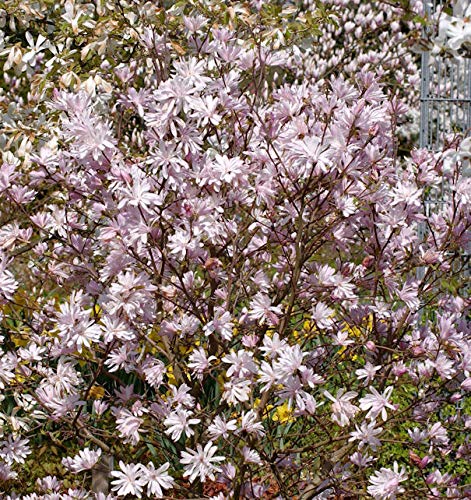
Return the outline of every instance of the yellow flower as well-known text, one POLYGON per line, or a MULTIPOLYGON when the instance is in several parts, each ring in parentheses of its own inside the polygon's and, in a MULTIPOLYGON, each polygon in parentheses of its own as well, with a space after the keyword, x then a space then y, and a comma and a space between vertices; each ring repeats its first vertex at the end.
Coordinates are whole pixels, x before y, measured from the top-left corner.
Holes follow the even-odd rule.
POLYGON ((167 374, 166 372, 168 379, 168 383, 175 386, 177 385, 177 381, 173 373, 173 366, 169 365, 167 368, 167 374))
POLYGON ((192 353, 194 351, 195 347, 199 347, 201 343, 200 342, 199 340, 193 340, 192 345, 185 346, 183 345, 179 345, 178 349, 180 354, 185 355, 192 353))
POLYGON ((268 337, 272 338, 274 334, 276 331, 276 329, 272 328, 268 328, 265 333, 268 337))
POLYGON ((346 351, 346 347, 345 346, 341 346, 343 347, 340 347, 338 351, 337 350, 337 354, 341 357, 339 358, 344 359, 345 355, 344 357, 344 352, 346 351))
POLYGON ((93 310, 95 317, 99 319, 101 316, 102 312, 102 308, 97 304, 95 304, 93 308, 93 310))
POLYGON ((11 339, 17 348, 18 347, 24 347, 28 344, 29 340, 28 336, 24 337, 22 333, 13 333, 15 334, 11 334, 11 339))
POLYGON ((342 330, 347 332, 351 335, 357 338, 361 337, 362 335, 371 333, 373 326, 373 316, 374 315, 370 314, 362 319, 362 323, 360 327, 347 325, 342 330))
POLYGON ((315 322, 311 320, 305 320, 303 323, 303 329, 302 327, 303 334, 303 338, 312 339, 314 338, 314 336, 319 334, 320 333, 317 327, 315 322))
POLYGON ((90 389, 89 393, 89 397, 93 399, 102 399, 105 394, 105 389, 102 387, 98 385, 93 385, 90 389))
POLYGON ((273 421, 277 421, 281 423, 290 423, 295 421, 295 417, 293 416, 294 410, 290 408, 289 409, 288 402, 286 402, 279 406, 275 409, 274 415, 273 413, 272 418, 273 421))

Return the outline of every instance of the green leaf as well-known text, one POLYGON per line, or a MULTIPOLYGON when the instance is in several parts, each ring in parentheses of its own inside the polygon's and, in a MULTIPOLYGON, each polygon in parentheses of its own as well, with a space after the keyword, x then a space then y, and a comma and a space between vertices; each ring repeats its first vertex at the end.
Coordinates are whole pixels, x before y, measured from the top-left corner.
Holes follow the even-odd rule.
POLYGON ((158 456, 156 448, 150 443, 147 443, 147 447, 151 453, 152 455, 152 456, 156 457, 158 456))
POLYGON ((413 22, 419 23, 424 26, 425 26, 428 24, 426 19, 422 16, 418 15, 415 15, 412 19, 413 22))

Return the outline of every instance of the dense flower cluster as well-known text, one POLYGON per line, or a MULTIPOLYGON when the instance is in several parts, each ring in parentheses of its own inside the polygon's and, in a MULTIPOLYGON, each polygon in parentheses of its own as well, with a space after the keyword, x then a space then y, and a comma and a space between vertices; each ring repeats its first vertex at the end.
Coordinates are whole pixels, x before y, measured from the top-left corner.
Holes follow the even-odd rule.
POLYGON ((470 246, 469 140, 450 133, 446 152, 398 151, 398 129, 416 100, 416 90, 404 86, 402 97, 390 84, 391 71, 413 84, 416 62, 404 44, 407 30, 415 30, 416 2, 367 15, 361 2, 310 3, 197 1, 165 4, 115 2, 68 2, 43 14, 26 1, 31 25, 17 32, 18 15, 3 15, 4 72, 11 87, 3 89, 5 153, 0 168, 0 378, 1 398, 0 490, 7 499, 211 497, 218 499, 332 495, 389 499, 406 491, 413 498, 466 498, 471 445, 465 431, 470 428, 471 353, 464 257, 470 246), (32 30, 34 12, 51 24, 49 38, 32 30), (391 34, 353 47, 353 40, 378 29, 391 34), (425 214, 423 200, 437 194, 441 201, 432 215, 425 214), (332 44, 338 37, 353 53, 343 54, 332 44), (328 46, 329 54, 308 46, 314 39, 328 46), (426 234, 417 229, 426 220, 426 234))
POLYGON ((438 9, 432 14, 437 28, 432 32, 437 36, 433 36, 434 48, 435 53, 443 49, 456 57, 465 54, 471 54, 471 4, 466 0, 457 0, 451 9, 438 9))

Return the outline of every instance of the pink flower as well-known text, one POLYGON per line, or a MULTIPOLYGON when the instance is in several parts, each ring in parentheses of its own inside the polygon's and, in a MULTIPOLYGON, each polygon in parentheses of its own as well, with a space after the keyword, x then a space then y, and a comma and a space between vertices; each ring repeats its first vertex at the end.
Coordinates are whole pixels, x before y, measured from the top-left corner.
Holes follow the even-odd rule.
POLYGON ((32 452, 28 444, 30 442, 26 439, 15 438, 10 435, 6 441, 0 442, 0 456, 8 465, 12 465, 14 462, 23 464, 25 462, 25 458, 32 452))
POLYGON ((14 278, 12 273, 6 268, 9 262, 6 258, 0 250, 0 304, 4 298, 8 300, 12 299, 14 293, 18 287, 18 282, 14 278))
POLYGON ((149 462, 147 466, 141 466, 143 480, 147 483, 147 493, 149 496, 153 496, 157 498, 162 498, 164 495, 162 490, 173 488, 174 480, 167 472, 170 465, 168 462, 156 469, 153 463, 149 462))
POLYGON ((380 413, 384 422, 387 418, 387 413, 386 409, 388 408, 394 411, 397 409, 396 406, 389 402, 389 398, 393 390, 393 386, 390 386, 385 389, 384 394, 380 394, 374 387, 369 387, 370 394, 360 399, 360 408, 365 411, 366 410, 370 410, 366 416, 372 420, 376 419, 376 418, 380 413))
POLYGON ((62 459, 62 463, 66 468, 75 473, 84 471, 93 468, 96 464, 100 458, 102 453, 101 449, 93 451, 88 448, 83 448, 85 449, 79 451, 79 453, 72 458, 68 457, 62 459))
POLYGON ((394 462, 393 469, 381 468, 380 471, 376 471, 374 475, 369 478, 370 485, 367 489, 370 494, 376 499, 381 500, 389 499, 393 500, 396 498, 396 494, 404 491, 404 489, 398 485, 407 479, 407 475, 403 467, 400 472, 397 462, 394 462))
POLYGON ((217 446, 214 446, 212 441, 209 441, 204 448, 198 443, 196 451, 187 448, 187 451, 182 452, 182 457, 180 461, 185 467, 184 477, 189 477, 190 482, 192 482, 199 476, 200 481, 204 481, 208 477, 213 480, 215 479, 214 472, 221 472, 221 468, 214 464, 225 460, 225 458, 221 456, 214 456, 217 451, 217 446))
POLYGON ((355 425, 356 431, 352 432, 349 441, 359 441, 358 449, 361 449, 365 445, 369 445, 374 452, 381 444, 380 440, 376 436, 382 433, 383 428, 379 427, 375 428, 376 422, 374 421, 369 423, 363 422, 360 427, 356 426, 355 425))
POLYGON ((184 432, 186 437, 193 436, 194 432, 189 425, 194 425, 198 424, 202 420, 195 418, 189 418, 194 414, 191 411, 179 408, 173 412, 164 420, 164 424, 167 428, 164 433, 171 435, 172 440, 178 441, 184 432))
POLYGON ((282 309, 278 306, 273 306, 268 295, 258 292, 251 301, 250 305, 249 316, 253 319, 258 319, 262 323, 266 321, 268 323, 276 326, 279 321, 278 315, 282 315, 282 309))
POLYGON ((139 431, 143 421, 139 416, 134 415, 127 409, 124 408, 119 411, 118 416, 116 420, 116 427, 124 441, 136 445, 140 439, 139 431))
POLYGON ((228 435, 237 429, 236 420, 234 419, 227 421, 224 416, 222 417, 218 415, 214 419, 212 423, 208 427, 208 432, 211 438, 215 439, 221 436, 226 439, 230 436, 228 435))
POLYGON ((144 476, 141 465, 132 463, 130 464, 126 464, 120 460, 119 464, 121 471, 117 471, 115 470, 111 471, 111 475, 116 478, 116 479, 111 482, 112 486, 112 491, 116 492, 118 496, 132 495, 138 498, 142 496, 143 487, 147 482, 144 476))
POLYGON ((14 479, 16 479, 18 476, 17 472, 13 471, 11 466, 6 463, 4 463, 0 462, 0 480, 5 482, 14 479))
POLYGON ((303 358, 308 354, 304 352, 300 348, 297 344, 293 346, 285 346, 279 350, 279 357, 277 362, 275 363, 274 367, 281 375, 288 376, 294 374, 302 367, 303 358))
POLYGON ((404 302, 405 302, 408 308, 412 311, 416 311, 420 306, 420 301, 418 297, 418 287, 416 283, 410 282, 406 282, 401 290, 397 292, 398 297, 404 302))
POLYGON ((203 348, 200 347, 198 350, 194 350, 190 355, 188 365, 192 372, 199 380, 203 380, 203 375, 209 368, 212 361, 216 360, 216 356, 210 356, 208 357, 203 348))
POLYGON ((333 317, 334 315, 334 310, 329 307, 325 304, 319 301, 313 308, 311 312, 312 320, 316 322, 317 326, 322 329, 326 329, 331 327, 334 323, 333 317))
POLYGON ((345 392, 345 389, 338 389, 336 397, 332 396, 328 391, 324 391, 324 395, 333 402, 332 407, 332 420, 342 427, 346 426, 359 410, 358 407, 349 402, 356 397, 357 393, 353 391, 345 392))
POLYGON ((370 383, 375 377, 376 376, 376 372, 381 369, 381 365, 373 366, 370 362, 366 362, 366 363, 363 368, 359 369, 358 368, 355 372, 359 380, 364 378, 366 383, 370 383))
POLYGON ((221 180, 228 183, 232 183, 233 180, 238 178, 242 176, 244 170, 242 161, 239 157, 229 158, 225 155, 216 155, 215 162, 215 172, 217 172, 221 180))
POLYGON ((236 404, 239 402, 244 402, 249 400, 249 395, 251 391, 252 387, 252 381, 248 380, 235 380, 224 383, 224 390, 222 399, 227 401, 230 404, 236 404))
POLYGON ((240 432, 244 431, 250 434, 254 434, 260 437, 266 434, 263 426, 261 422, 259 421, 257 413, 252 410, 247 411, 249 412, 242 412, 242 418, 241 423, 240 432))
POLYGON ((256 372, 257 368, 253 360, 253 354, 242 349, 236 352, 232 352, 223 357, 222 362, 232 365, 227 369, 226 376, 229 377, 242 378, 247 377, 256 372))
POLYGON ((226 311, 221 308, 216 308, 213 320, 208 323, 204 326, 204 331, 207 336, 211 335, 214 332, 219 333, 223 339, 227 340, 231 340, 233 333, 234 324, 233 324, 230 312, 226 311))
POLYGON ((263 346, 259 348, 265 355, 271 358, 275 357, 284 346, 286 346, 286 340, 280 338, 279 333, 275 332, 272 336, 265 334, 263 340, 263 346))

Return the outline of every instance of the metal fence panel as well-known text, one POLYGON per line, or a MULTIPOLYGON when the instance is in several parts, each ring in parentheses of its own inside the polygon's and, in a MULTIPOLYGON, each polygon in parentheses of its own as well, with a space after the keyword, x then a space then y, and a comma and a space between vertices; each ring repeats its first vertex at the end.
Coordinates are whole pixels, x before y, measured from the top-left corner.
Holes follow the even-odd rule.
MULTIPOLYGON (((447 143, 447 139, 458 133, 465 137, 471 135, 471 59, 467 57, 454 57, 445 53, 435 54, 429 51, 422 53, 421 67, 420 112, 420 133, 419 142, 420 147, 435 151, 441 150, 447 143)), ((426 217, 438 211, 443 204, 443 198, 447 186, 443 184, 439 189, 429 195, 425 202, 424 210, 426 217)), ((425 14, 429 18, 438 12, 438 8, 453 7, 453 3, 445 0, 425 0, 425 14)), ((460 272, 467 276, 471 275, 468 254, 460 267, 460 272)), ((419 227, 419 233, 422 238, 426 237, 427 225, 423 222, 419 227)), ((424 274, 424 269, 419 269, 417 278, 422 278, 424 274)))

